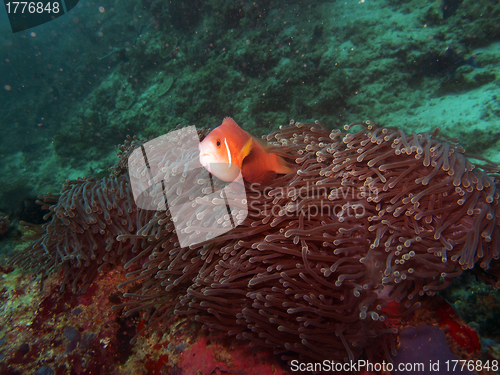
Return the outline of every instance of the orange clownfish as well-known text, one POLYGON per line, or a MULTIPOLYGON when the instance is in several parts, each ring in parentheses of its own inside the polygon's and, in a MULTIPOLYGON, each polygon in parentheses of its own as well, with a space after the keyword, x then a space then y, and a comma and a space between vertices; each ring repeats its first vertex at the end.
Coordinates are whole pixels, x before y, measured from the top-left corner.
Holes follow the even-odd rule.
POLYGON ((273 180, 277 174, 286 174, 293 171, 281 157, 271 152, 267 152, 249 133, 245 131, 230 117, 226 117, 220 126, 211 131, 199 145, 200 154, 199 159, 202 166, 215 176, 223 181, 230 182, 234 181, 239 176, 240 170, 244 180, 253 183, 267 184, 273 180))

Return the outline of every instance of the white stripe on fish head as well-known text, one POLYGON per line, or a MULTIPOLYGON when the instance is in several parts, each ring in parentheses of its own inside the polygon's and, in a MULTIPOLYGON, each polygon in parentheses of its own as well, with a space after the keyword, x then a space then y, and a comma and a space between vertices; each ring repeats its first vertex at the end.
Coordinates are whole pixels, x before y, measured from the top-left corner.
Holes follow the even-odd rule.
POLYGON ((229 147, 227 143, 227 139, 225 138, 224 137, 224 141, 226 148, 228 156, 229 162, 228 169, 230 166, 231 163, 232 165, 232 160, 231 153, 229 147))

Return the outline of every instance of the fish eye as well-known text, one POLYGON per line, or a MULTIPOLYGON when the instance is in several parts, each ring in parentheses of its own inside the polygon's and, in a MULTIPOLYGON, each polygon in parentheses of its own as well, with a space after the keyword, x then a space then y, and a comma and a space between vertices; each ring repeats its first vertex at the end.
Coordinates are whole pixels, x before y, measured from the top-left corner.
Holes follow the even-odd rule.
POLYGON ((220 139, 217 139, 216 142, 216 146, 219 147, 221 146, 221 142, 220 139))

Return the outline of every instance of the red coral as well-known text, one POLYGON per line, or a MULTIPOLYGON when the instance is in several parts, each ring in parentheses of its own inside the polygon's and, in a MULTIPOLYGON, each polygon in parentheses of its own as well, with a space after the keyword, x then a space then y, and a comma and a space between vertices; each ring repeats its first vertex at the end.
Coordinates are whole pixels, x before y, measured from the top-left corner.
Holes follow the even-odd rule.
POLYGON ((466 325, 460 323, 460 319, 456 315, 452 308, 444 302, 436 312, 440 318, 439 325, 441 327, 446 328, 446 331, 456 344, 461 348, 467 351, 468 354, 476 354, 481 351, 481 346, 478 334, 466 325))
POLYGON ((98 288, 97 284, 92 284, 83 295, 79 295, 77 299, 79 303, 85 306, 90 306, 88 305, 92 304, 93 298, 98 288))
POLYGON ((145 364, 144 363, 144 367, 149 375, 160 375, 165 373, 164 369, 168 364, 168 359, 169 359, 168 355, 164 354, 160 354, 156 360, 152 359, 151 358, 151 354, 146 356, 147 360, 145 364))
POLYGON ((185 373, 194 374, 198 372, 205 374, 231 374, 236 372, 241 375, 282 375, 286 373, 277 364, 272 352, 260 349, 253 349, 240 342, 230 342, 230 350, 221 340, 222 336, 211 338, 206 336, 202 336, 188 349, 183 352, 181 356, 179 366, 185 373))

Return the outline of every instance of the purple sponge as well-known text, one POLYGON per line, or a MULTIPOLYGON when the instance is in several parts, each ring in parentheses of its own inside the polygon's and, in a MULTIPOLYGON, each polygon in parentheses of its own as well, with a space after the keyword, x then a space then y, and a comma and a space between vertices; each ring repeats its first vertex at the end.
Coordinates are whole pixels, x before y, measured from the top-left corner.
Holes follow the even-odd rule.
POLYGON ((406 327, 399 334, 400 344, 397 355, 394 359, 394 374, 402 375, 405 374, 411 375, 417 373, 421 375, 452 374, 474 374, 465 368, 463 371, 460 362, 456 362, 458 359, 451 351, 445 339, 445 334, 436 326, 432 326, 423 324, 415 328, 413 327, 406 327), (417 371, 415 367, 417 363, 420 367, 417 371))

